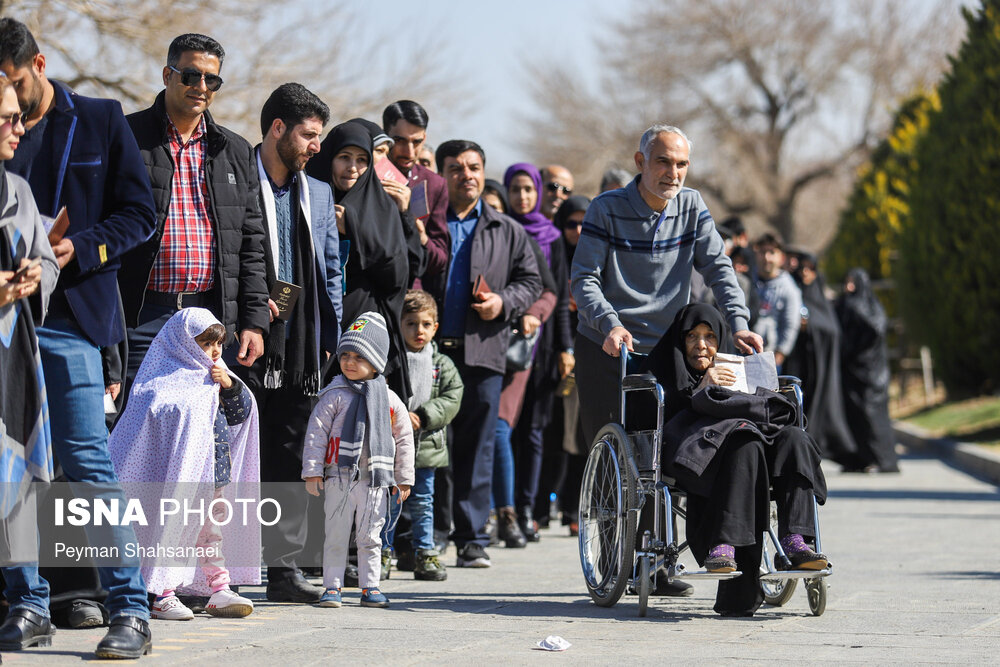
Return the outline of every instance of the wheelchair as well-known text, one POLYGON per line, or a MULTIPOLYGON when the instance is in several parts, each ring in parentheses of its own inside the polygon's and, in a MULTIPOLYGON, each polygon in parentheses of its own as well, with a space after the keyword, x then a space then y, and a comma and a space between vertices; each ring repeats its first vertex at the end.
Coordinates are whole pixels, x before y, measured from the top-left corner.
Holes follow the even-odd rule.
MULTIPOLYGON (((689 545, 675 535, 674 518, 686 519, 685 495, 670 477, 661 477, 660 457, 665 397, 663 389, 651 374, 628 374, 628 351, 623 343, 620 349, 620 422, 609 423, 600 430, 590 450, 583 475, 579 511, 579 551, 586 587, 595 604, 606 608, 616 604, 627 588, 638 596, 638 616, 646 616, 650 592, 656 589, 657 578, 665 576, 668 583, 677 580, 726 580, 741 576, 742 572, 719 573, 689 570, 679 560, 689 545), (640 512, 651 502, 653 510, 652 530, 645 530, 636 543, 640 512), (631 412, 629 400, 637 401, 631 412)), ((818 616, 825 612, 827 593, 825 578, 832 574, 832 565, 823 570, 792 570, 778 539, 776 506, 772 498, 760 569, 760 583, 765 603, 781 607, 792 598, 798 579, 804 580, 811 614, 818 616)), ((803 399, 799 378, 779 375, 779 391, 791 395, 797 406, 798 427, 803 427, 803 399)), ((818 503, 813 500, 816 551, 822 551, 818 517, 818 503)))

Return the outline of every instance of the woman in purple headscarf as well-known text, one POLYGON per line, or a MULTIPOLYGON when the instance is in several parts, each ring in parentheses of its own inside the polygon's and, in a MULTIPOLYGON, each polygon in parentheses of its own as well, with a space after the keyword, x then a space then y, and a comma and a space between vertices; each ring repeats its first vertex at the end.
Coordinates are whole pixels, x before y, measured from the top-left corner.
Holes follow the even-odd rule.
MULTIPOLYGON (((530 163, 516 163, 508 168, 504 176, 510 208, 509 213, 538 245, 547 267, 551 270, 553 289, 551 294, 543 294, 542 298, 555 296, 550 322, 543 327, 543 318, 534 318, 530 312, 524 315, 522 325, 528 332, 541 328, 523 396, 523 416, 520 420, 516 411, 510 424, 516 426, 512 440, 516 463, 515 499, 520 527, 529 541, 538 541, 536 515, 547 519, 549 506, 548 497, 536 501, 543 458, 543 433, 551 418, 553 397, 560 378, 572 369, 573 360, 572 341, 569 319, 568 267, 560 231, 540 212, 542 180, 538 169, 530 163)), ((561 450, 561 443, 554 443, 558 454, 561 450)), ((560 471, 553 471, 556 476, 561 475, 560 471)))

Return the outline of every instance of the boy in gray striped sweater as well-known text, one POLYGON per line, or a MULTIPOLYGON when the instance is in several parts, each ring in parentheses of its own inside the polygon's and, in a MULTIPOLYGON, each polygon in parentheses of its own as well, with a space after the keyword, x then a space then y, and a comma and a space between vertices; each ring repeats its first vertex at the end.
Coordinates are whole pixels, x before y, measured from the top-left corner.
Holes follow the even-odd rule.
POLYGON ((320 394, 310 417, 304 444, 302 476, 308 493, 318 496, 324 490, 325 534, 323 564, 324 594, 317 604, 323 607, 341 607, 341 590, 347 559, 352 522, 356 530, 360 585, 362 589, 361 606, 386 607, 390 602, 379 589, 381 558, 381 534, 390 494, 398 504, 405 500, 414 481, 414 441, 408 410, 401 400, 387 385, 383 374, 390 345, 384 318, 377 312, 366 312, 357 318, 341 337, 338 349, 341 372, 320 394))

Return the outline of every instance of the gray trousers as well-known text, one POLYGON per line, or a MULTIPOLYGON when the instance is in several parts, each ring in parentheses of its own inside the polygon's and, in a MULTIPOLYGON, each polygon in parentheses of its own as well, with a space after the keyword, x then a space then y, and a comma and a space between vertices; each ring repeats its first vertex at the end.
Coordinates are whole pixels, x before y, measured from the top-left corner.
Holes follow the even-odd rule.
POLYGON ((323 563, 323 579, 325 589, 341 589, 347 562, 352 522, 355 526, 359 575, 359 585, 362 589, 379 587, 381 566, 381 531, 386 517, 388 490, 382 487, 374 488, 368 485, 368 475, 362 473, 361 480, 350 480, 348 474, 335 472, 324 480, 325 533, 323 563))

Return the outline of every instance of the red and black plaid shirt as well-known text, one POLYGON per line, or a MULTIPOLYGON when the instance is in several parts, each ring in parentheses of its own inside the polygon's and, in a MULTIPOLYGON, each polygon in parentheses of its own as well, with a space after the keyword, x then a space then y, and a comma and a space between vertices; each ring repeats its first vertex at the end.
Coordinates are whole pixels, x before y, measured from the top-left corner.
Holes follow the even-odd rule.
POLYGON ((203 117, 187 143, 183 143, 180 135, 173 123, 168 121, 169 148, 175 167, 171 188, 171 198, 160 247, 149 278, 148 290, 170 293, 207 291, 213 287, 215 259, 213 230, 207 207, 208 192, 205 177, 204 162, 206 146, 206 124, 203 117))

